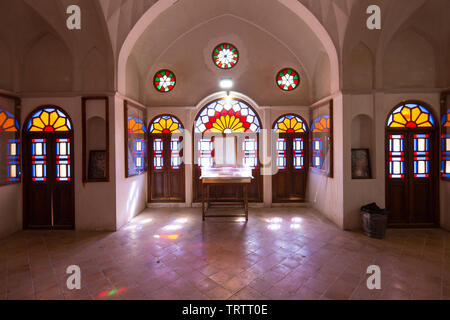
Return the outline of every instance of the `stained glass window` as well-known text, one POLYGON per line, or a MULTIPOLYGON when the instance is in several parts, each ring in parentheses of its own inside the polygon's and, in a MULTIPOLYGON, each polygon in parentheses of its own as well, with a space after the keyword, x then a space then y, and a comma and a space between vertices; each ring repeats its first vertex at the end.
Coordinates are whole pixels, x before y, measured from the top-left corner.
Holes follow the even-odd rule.
POLYGON ((278 138, 276 142, 277 158, 276 162, 278 170, 285 170, 287 166, 286 157, 286 149, 287 151, 286 139, 284 138, 278 138))
POLYGON ((253 170, 257 168, 258 166, 258 159, 257 155, 258 149, 258 142, 256 138, 250 138, 246 137, 243 141, 243 162, 244 166, 251 168, 253 170))
POLYGON ((172 138, 170 143, 171 153, 171 168, 175 170, 176 170, 180 169, 182 161, 181 156, 181 138, 172 138))
POLYGON ((444 116, 442 121, 443 133, 441 137, 442 164, 441 169, 441 173, 443 178, 450 178, 450 134, 448 134, 448 133, 450 129, 450 110, 447 110, 446 114, 444 116))
POLYGON ((430 169, 429 166, 429 134, 415 134, 413 139, 414 143, 413 142, 414 148, 414 178, 428 178, 430 169))
POLYGON ((202 109, 195 123, 195 133, 211 133, 256 132, 260 132, 260 125, 258 117, 251 107, 241 101, 233 99, 221 99, 212 102, 202 109))
POLYGON ((71 181, 71 139, 56 139, 56 181, 71 181))
POLYGON ((314 121, 312 126, 311 127, 311 131, 315 133, 324 132, 330 132, 330 117, 328 116, 322 116, 324 117, 320 117, 314 121))
POLYGON ((19 130, 19 126, 17 121, 16 121, 14 116, 10 113, 6 111, 4 111, 0 109, 0 132, 16 132, 19 130))
POLYGON ((46 139, 32 139, 32 180, 35 182, 43 182, 47 180, 47 171, 46 173, 47 165, 47 144, 46 139))
POLYGON ((198 165, 201 169, 201 167, 209 168, 213 166, 213 139, 211 138, 200 138, 202 139, 198 139, 198 144, 197 148, 198 152, 198 165))
POLYGON ((229 69, 233 67, 238 63, 239 59, 239 53, 236 47, 231 44, 225 43, 219 45, 214 49, 213 54, 213 60, 216 66, 222 69, 229 69))
POLYGON ((153 139, 153 153, 154 151, 153 160, 153 166, 155 170, 163 170, 164 166, 163 157, 164 146, 163 143, 163 139, 155 139, 157 138, 153 139))
POLYGON ((404 139, 404 135, 399 134, 397 135, 389 135, 389 177, 392 179, 403 179, 405 176, 405 158, 404 139))
POLYGON ((149 130, 151 134, 170 133, 182 133, 183 131, 182 125, 180 123, 176 118, 168 115, 164 115, 154 119, 150 126, 149 130))
POLYGON ((435 123, 432 114, 423 106, 419 104, 414 104, 409 103, 401 106, 396 109, 389 117, 387 126, 391 128, 400 128, 433 127, 435 123))
POLYGON ((291 68, 286 68, 278 72, 276 81, 279 88, 285 91, 289 91, 293 90, 298 87, 298 86, 300 82, 300 78, 298 72, 291 68))
POLYGON ((295 138, 293 141, 293 168, 297 170, 300 170, 304 168, 304 139, 302 138, 295 138))
POLYGON ((27 126, 27 130, 33 132, 52 132, 56 131, 61 132, 73 130, 70 121, 67 116, 61 111, 57 109, 53 108, 46 108, 38 111, 33 115, 29 121, 27 126))
POLYGON ((7 177, 9 182, 16 182, 20 181, 20 176, 21 172, 20 167, 20 140, 16 139, 9 139, 8 141, 7 154, 7 177))
POLYGON ((444 134, 441 139, 442 143, 442 167, 441 169, 442 177, 446 178, 450 178, 450 134, 444 134))
POLYGON ((176 78, 174 73, 168 70, 161 70, 155 74, 154 79, 154 85, 156 89, 160 92, 167 92, 172 91, 176 84, 176 78))
POLYGON ((323 142, 322 138, 316 138, 312 139, 312 150, 313 155, 312 157, 313 161, 312 166, 317 169, 322 169, 323 167, 323 142))
POLYGON ((287 116, 283 116, 278 119, 274 126, 274 131, 280 133, 304 133, 307 131, 305 123, 304 123, 300 117, 293 115, 285 115, 287 116))

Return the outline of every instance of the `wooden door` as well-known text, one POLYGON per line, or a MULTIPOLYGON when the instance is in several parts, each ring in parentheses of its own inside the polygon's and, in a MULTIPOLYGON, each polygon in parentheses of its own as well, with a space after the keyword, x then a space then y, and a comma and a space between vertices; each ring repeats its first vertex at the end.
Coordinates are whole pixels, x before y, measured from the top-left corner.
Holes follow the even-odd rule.
POLYGON ((431 113, 430 108, 419 102, 411 102, 403 103, 394 108, 388 119, 386 133, 386 206, 390 211, 388 222, 391 227, 430 227, 439 225, 439 172, 438 139, 436 125, 438 124, 431 113))
POLYGON ((163 134, 150 134, 149 147, 150 152, 149 163, 150 170, 149 181, 149 202, 185 202, 185 165, 183 160, 183 147, 182 149, 183 138, 181 135, 163 134))
POLYGON ((73 157, 73 139, 71 133, 52 133, 26 133, 24 136, 23 153, 24 202, 24 228, 52 228, 73 229, 75 224, 74 217, 74 189, 73 172, 74 168, 73 157))
POLYGON ((437 179, 438 169, 436 163, 436 136, 434 131, 426 130, 410 130, 408 131, 389 131, 387 139, 386 162, 387 172, 386 179, 387 183, 386 194, 386 207, 390 209, 389 222, 389 226, 432 226, 437 224, 438 218, 437 196, 438 192, 437 179))
POLYGON ((274 203, 289 202, 301 202, 305 201, 306 185, 308 163, 308 138, 306 133, 289 133, 285 134, 280 134, 275 142, 273 158, 276 161, 275 172, 272 177, 272 194, 274 203))

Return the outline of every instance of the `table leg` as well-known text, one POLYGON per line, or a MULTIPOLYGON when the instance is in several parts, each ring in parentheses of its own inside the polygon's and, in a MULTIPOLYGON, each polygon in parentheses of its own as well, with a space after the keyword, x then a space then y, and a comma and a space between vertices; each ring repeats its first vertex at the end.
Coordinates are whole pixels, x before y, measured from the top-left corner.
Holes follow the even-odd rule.
POLYGON ((205 218, 205 213, 204 198, 204 184, 202 181, 201 185, 201 189, 202 203, 202 219, 204 222, 205 218))
POLYGON ((246 221, 248 221, 248 184, 244 184, 244 193, 245 209, 246 221))

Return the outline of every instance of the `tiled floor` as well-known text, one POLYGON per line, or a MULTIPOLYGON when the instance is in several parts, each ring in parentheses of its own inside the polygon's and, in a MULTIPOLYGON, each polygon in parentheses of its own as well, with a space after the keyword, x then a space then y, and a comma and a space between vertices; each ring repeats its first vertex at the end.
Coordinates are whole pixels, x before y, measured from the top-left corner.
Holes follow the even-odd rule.
POLYGON ((450 299, 450 233, 440 230, 388 230, 387 239, 382 241, 368 238, 362 234, 342 231, 307 208, 250 209, 250 220, 247 224, 233 219, 210 219, 202 224, 199 209, 149 209, 117 233, 104 233, 57 231, 24 231, 0 241, 0 299, 450 299), (380 265, 382 274, 382 291, 369 291, 366 286, 366 268, 373 264, 380 265), (79 265, 82 272, 82 290, 71 291, 66 288, 66 268, 70 265, 79 265))

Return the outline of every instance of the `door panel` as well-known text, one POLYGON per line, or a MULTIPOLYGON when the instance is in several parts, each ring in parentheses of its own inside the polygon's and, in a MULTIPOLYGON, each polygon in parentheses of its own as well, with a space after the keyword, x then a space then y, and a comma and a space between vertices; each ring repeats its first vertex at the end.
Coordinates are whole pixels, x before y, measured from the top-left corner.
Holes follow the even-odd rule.
POLYGON ((276 165, 279 170, 272 177, 272 186, 273 202, 303 202, 305 198, 308 162, 308 151, 307 153, 308 139, 307 134, 298 134, 290 133, 288 134, 280 134, 279 138, 276 142, 274 147, 275 151, 273 157, 276 161, 276 165))
POLYGON ((170 134, 151 134, 149 141, 149 148, 150 152, 149 163, 150 172, 149 177, 149 202, 185 202, 185 165, 182 161, 183 156, 182 145, 183 138, 170 134))
POLYGON ((74 195, 74 181, 73 146, 71 134, 43 133, 37 134, 24 134, 23 154, 24 168, 24 228, 68 228, 70 229, 74 227, 74 206, 75 202, 74 195))
POLYGON ((407 131, 396 130, 388 132, 386 142, 386 207, 390 209, 389 222, 389 226, 432 226, 437 224, 437 208, 436 206, 438 190, 436 184, 438 171, 436 165, 436 159, 435 154, 436 148, 436 137, 433 131, 426 131, 414 129, 407 131))

